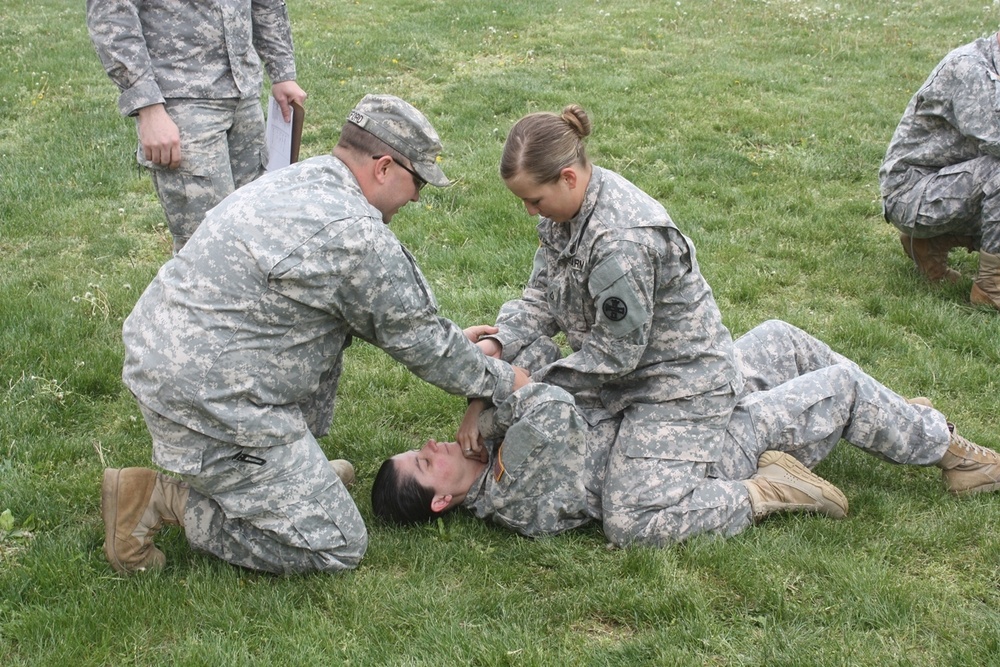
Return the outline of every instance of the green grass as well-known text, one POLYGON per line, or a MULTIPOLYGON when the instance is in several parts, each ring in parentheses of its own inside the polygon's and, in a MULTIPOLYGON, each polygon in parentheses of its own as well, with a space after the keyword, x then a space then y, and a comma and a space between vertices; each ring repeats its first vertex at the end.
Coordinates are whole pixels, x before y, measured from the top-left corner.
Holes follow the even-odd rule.
MULTIPOLYGON (((150 465, 149 439, 133 401, 121 384, 121 322, 169 253, 169 236, 147 176, 134 165, 134 126, 116 113, 116 95, 88 41, 82 2, 7 0, 0 9, 0 431, 0 514, 0 589, 0 664, 7 665, 425 665, 1000 665, 1000 497, 949 498, 933 469, 893 467, 843 446, 818 468, 851 499, 851 517, 841 522, 798 516, 773 519, 728 541, 701 539, 663 550, 609 550, 596 526, 552 540, 529 541, 461 515, 422 529, 398 530, 370 522, 370 549, 360 569, 342 576, 276 577, 245 572, 190 550, 176 529, 160 536, 170 566, 151 576, 124 578, 114 575, 100 553, 99 474, 104 465, 150 465)), ((426 112, 445 141, 444 170, 459 183, 446 190, 429 189, 392 222, 434 286, 443 314, 463 325, 490 321, 502 302, 519 294, 537 242, 533 223, 496 176, 505 131, 524 113, 580 102, 595 121, 589 150, 597 163, 620 172, 663 201, 678 224, 694 240, 729 327, 739 335, 766 318, 782 318, 816 334, 904 395, 928 395, 974 441, 1000 448, 1000 318, 967 303, 975 256, 952 255, 966 277, 957 287, 922 282, 880 216, 876 170, 908 99, 947 50, 998 29, 997 3, 966 0, 811 0, 686 0, 671 2, 385 0, 379 3, 290 0, 301 85, 309 92, 302 157, 328 152, 349 109, 367 92, 397 93, 426 112)), ((353 495, 368 520, 370 482, 383 456, 455 432, 464 402, 419 381, 376 349, 359 343, 348 351, 334 429, 321 443, 329 456, 351 458, 360 478, 353 495)))

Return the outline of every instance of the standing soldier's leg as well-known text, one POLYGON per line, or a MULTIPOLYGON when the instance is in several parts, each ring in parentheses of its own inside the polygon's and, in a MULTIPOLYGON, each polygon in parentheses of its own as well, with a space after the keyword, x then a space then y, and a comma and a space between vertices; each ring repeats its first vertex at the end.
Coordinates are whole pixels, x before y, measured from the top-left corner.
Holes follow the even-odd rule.
POLYGON ((227 133, 232 125, 234 112, 239 100, 182 100, 172 99, 166 101, 166 109, 178 127, 181 141, 181 165, 176 169, 169 169, 146 160, 140 148, 137 155, 138 162, 150 170, 154 186, 165 213, 173 240, 173 253, 177 253, 201 223, 206 212, 231 193, 235 188, 230 161, 227 133))
POLYGON ((232 125, 227 137, 232 175, 235 190, 265 174, 268 157, 265 134, 265 121, 261 105, 256 98, 248 98, 239 101, 234 114, 232 125))

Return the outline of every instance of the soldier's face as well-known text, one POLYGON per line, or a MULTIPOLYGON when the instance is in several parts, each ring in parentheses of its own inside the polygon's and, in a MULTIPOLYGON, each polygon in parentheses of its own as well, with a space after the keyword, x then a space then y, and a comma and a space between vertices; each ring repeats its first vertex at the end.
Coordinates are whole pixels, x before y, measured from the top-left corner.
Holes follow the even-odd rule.
POLYGON ((451 506, 457 505, 464 499, 473 483, 482 470, 484 464, 463 456, 460 445, 453 442, 439 443, 434 440, 429 440, 421 449, 404 452, 393 457, 400 477, 412 476, 420 484, 433 490, 436 496, 452 496, 451 506))
POLYGON ((564 223, 573 218, 580 209, 586 184, 580 184, 576 177, 576 173, 571 167, 563 170, 562 176, 556 182, 539 184, 529 175, 522 171, 504 182, 507 188, 522 201, 528 214, 533 216, 540 215, 559 223, 564 223))
POLYGON ((370 202, 382 213, 384 223, 388 224, 396 213, 410 201, 418 202, 422 185, 408 168, 388 156, 384 156, 385 168, 382 186, 377 195, 377 201, 370 202))

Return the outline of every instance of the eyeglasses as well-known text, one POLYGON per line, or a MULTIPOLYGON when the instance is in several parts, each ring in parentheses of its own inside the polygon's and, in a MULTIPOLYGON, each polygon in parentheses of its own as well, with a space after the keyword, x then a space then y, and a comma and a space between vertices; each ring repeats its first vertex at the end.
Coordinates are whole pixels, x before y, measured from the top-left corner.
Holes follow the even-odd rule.
MULTIPOLYGON (((417 192, 420 192, 427 183, 417 172, 390 155, 392 161, 409 173, 413 179, 413 183, 417 192)), ((378 160, 387 156, 385 155, 372 155, 373 160, 378 160)))

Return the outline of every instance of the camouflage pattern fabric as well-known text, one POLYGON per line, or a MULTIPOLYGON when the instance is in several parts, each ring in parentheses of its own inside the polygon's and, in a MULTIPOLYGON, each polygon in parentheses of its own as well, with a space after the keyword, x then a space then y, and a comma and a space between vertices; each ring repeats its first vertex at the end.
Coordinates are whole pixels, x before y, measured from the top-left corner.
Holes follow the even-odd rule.
POLYGON ((123 334, 126 350, 123 380, 141 402, 168 418, 217 439, 252 448, 292 443, 310 431, 319 438, 330 426, 343 351, 354 336, 379 347, 421 378, 455 395, 487 397, 501 403, 513 389, 513 370, 507 363, 485 357, 454 323, 440 317, 431 289, 414 261, 365 197, 349 169, 334 156, 319 156, 270 173, 230 195, 209 213, 184 250, 163 266, 124 323, 123 334))
POLYGON ((367 550, 367 534, 363 520, 346 488, 331 468, 311 433, 287 445, 265 448, 243 448, 221 442, 166 419, 140 403, 141 410, 153 439, 153 461, 176 472, 191 485, 184 517, 185 536, 192 548, 210 553, 230 563, 247 568, 282 574, 318 571, 335 572, 356 567, 367 550))
MULTIPOLYGON (((490 519, 511 530, 530 537, 556 534, 601 518, 601 496, 608 453, 620 420, 604 412, 606 418, 589 423, 587 412, 563 389, 542 383, 532 383, 513 394, 497 408, 489 407, 480 414, 479 429, 488 446, 490 464, 471 489, 463 505, 480 518, 490 519)), ((559 347, 548 337, 540 337, 520 351, 511 363, 533 372, 562 357, 559 347)))
POLYGON ((666 534, 680 540, 686 534, 713 529, 711 524, 729 519, 696 518, 701 506, 713 511, 747 502, 744 486, 708 478, 713 463, 728 455, 723 449, 725 428, 742 382, 733 355, 732 341, 708 285, 700 273, 693 245, 676 227, 662 205, 617 174, 594 165, 579 213, 565 225, 542 217, 538 225, 540 244, 529 283, 520 299, 504 304, 497 319, 504 358, 511 358, 537 338, 564 331, 573 353, 531 374, 534 380, 558 386, 592 404, 596 397, 607 412, 588 414, 592 425, 612 414, 622 418, 605 475, 602 504, 605 530, 614 543, 660 543, 666 534), (652 519, 654 509, 663 518, 672 507, 691 526, 665 526, 652 519))
POLYGON ((296 75, 290 25, 284 0, 206 0, 199 2, 184 0, 87 0, 87 23, 92 42, 108 75, 121 91, 118 104, 121 115, 134 116, 140 108, 161 103, 170 98, 201 99, 259 98, 262 88, 262 59, 272 83, 295 79, 296 75))
POLYGON ((203 100, 171 99, 166 101, 166 109, 179 128, 183 149, 181 164, 177 169, 170 169, 145 159, 140 145, 137 151, 137 162, 149 169, 172 236, 174 253, 179 252, 203 220, 205 213, 236 189, 264 174, 268 157, 265 139, 264 114, 257 98, 241 99, 203 100))
POLYGON ((145 160, 141 144, 137 149, 137 162, 149 168, 174 241, 174 253, 180 250, 208 211, 232 191, 260 175, 267 162, 263 115, 259 101, 263 84, 262 59, 272 83, 296 79, 292 40, 286 5, 282 0, 215 0, 200 2, 181 0, 87 0, 87 22, 92 42, 108 75, 120 90, 118 107, 123 116, 136 116, 140 108, 163 103, 180 133, 182 162, 178 169, 168 169, 145 160))
POLYGON ((504 359, 510 359, 537 337, 564 332, 574 353, 533 374, 533 379, 562 387, 575 396, 587 391, 596 392, 609 412, 616 414, 632 403, 658 403, 712 391, 738 380, 738 371, 732 356, 732 341, 711 292, 698 267, 692 242, 680 233, 661 204, 618 175, 595 165, 579 214, 567 223, 557 223, 543 217, 538 224, 540 242, 530 280, 521 298, 504 304, 498 316, 496 338, 503 346, 504 359))
POLYGON ((996 34, 955 49, 940 62, 910 101, 894 134, 879 173, 885 218, 902 232, 917 238, 926 238, 947 234, 971 236, 978 240, 982 251, 1000 253, 1000 86, 1000 45, 996 34))
POLYGON ((179 445, 154 433, 154 460, 164 468, 184 475, 205 499, 190 525, 192 543, 239 564, 279 561, 283 572, 323 557, 297 555, 285 564, 283 553, 253 551, 275 549, 242 524, 232 529, 227 521, 245 512, 257 516, 251 524, 270 532, 292 519, 309 524, 324 544, 338 549, 338 533, 357 551, 356 507, 333 481, 315 439, 327 433, 332 420, 344 349, 357 337, 379 347, 423 379, 453 394, 486 397, 499 404, 513 391, 513 370, 505 362, 485 357, 454 323, 440 317, 430 287, 411 257, 366 198, 347 166, 334 156, 320 156, 272 172, 236 191, 210 212, 184 249, 164 265, 141 297, 122 328, 125 347, 124 382, 147 410, 185 429, 179 445), (329 515, 330 529, 319 526, 326 511, 343 510, 329 515), (242 452, 251 457, 234 467, 233 457, 242 452), (255 459, 267 460, 267 466, 253 468, 255 459), (228 546, 212 546, 212 541, 225 539, 228 546), (286 515, 271 512, 285 507, 286 515))
POLYGON ((593 426, 568 410, 573 398, 558 388, 535 383, 521 389, 491 415, 496 425, 490 436, 502 447, 492 449, 489 467, 473 487, 463 504, 481 518, 488 518, 525 536, 555 534, 593 520, 601 520, 612 543, 666 545, 702 533, 730 536, 751 525, 749 498, 741 481, 755 474, 759 455, 769 449, 786 451, 812 468, 842 439, 884 460, 902 464, 930 465, 939 461, 949 443, 946 419, 933 408, 910 404, 822 342, 791 325, 777 320, 763 323, 736 341, 735 351, 746 380, 724 433, 726 456, 710 465, 688 453, 689 460, 636 456, 633 483, 612 487, 608 480, 626 479, 622 473, 611 477, 612 466, 631 464, 627 452, 644 449, 662 451, 658 438, 673 442, 670 421, 656 420, 658 414, 625 414, 593 426))
POLYGON ((734 479, 745 478, 755 472, 759 455, 768 449, 788 452, 810 469, 822 461, 842 439, 879 458, 896 464, 931 465, 939 461, 947 449, 950 437, 946 418, 934 409, 908 403, 905 398, 885 387, 855 364, 805 332, 787 323, 775 320, 759 325, 736 341, 736 348, 747 382, 727 430, 727 438, 737 445, 745 455, 721 461, 716 473, 734 479))

